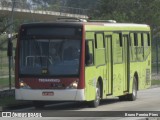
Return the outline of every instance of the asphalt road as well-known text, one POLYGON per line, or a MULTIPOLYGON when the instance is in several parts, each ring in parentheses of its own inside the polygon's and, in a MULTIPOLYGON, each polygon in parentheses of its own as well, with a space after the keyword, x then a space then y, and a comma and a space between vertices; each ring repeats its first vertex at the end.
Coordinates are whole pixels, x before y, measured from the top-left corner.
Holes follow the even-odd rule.
MULTIPOLYGON (((160 117, 160 87, 156 87, 158 88, 153 88, 145 90, 139 91, 138 93, 138 97, 136 101, 119 101, 119 99, 117 98, 112 98, 105 100, 102 101, 100 106, 96 108, 91 108, 85 103, 81 103, 69 102, 56 104, 50 105, 45 106, 43 109, 39 110, 37 110, 33 107, 28 108, 24 109, 20 109, 12 110, 12 112, 41 112, 46 114, 47 115, 57 117, 73 117, 71 116, 78 117, 84 117, 88 115, 88 119, 92 119, 90 117, 95 117, 96 113, 100 118, 97 119, 102 120, 100 119, 106 119, 101 117, 106 117, 106 115, 107 113, 111 120, 123 119, 130 120, 132 119, 130 118, 121 118, 121 115, 126 113, 129 114, 131 113, 131 116, 133 120, 136 119, 133 115, 136 113, 142 114, 143 113, 147 113, 144 111, 148 111, 153 114, 156 115, 151 117, 156 117, 157 113, 160 117), (120 116, 118 115, 119 113, 120 115, 120 116), (121 112, 116 112, 119 111, 121 112)), ((143 114, 140 118, 141 119, 148 117, 143 114)), ((78 118, 78 120, 81 120, 81 118, 78 118)), ((56 118, 57 120, 61 118, 56 118)), ((49 117, 48 120, 50 119, 49 117)), ((71 118, 66 118, 69 119, 71 118)))
MULTIPOLYGON (((138 91, 138 96, 136 101, 119 101, 119 99, 115 97, 116 98, 111 98, 101 101, 101 103, 99 107, 95 108, 91 108, 85 103, 69 102, 56 104, 54 105, 48 105, 42 110, 65 110, 82 111, 160 111, 160 87, 156 87, 158 88, 154 88, 138 91)), ((17 111, 23 111, 28 110, 26 111, 31 111, 35 109, 33 106, 32 108, 24 109, 20 109, 17 111)))

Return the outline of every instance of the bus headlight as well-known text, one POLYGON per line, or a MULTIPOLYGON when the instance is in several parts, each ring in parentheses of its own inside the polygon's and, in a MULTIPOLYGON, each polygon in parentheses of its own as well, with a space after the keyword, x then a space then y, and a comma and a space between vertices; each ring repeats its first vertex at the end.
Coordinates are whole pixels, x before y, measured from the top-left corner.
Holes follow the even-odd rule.
POLYGON ((25 84, 22 80, 20 83, 20 87, 24 87, 25 85, 25 84))
POLYGON ((78 85, 78 83, 79 82, 76 81, 72 82, 69 86, 65 87, 68 89, 77 89, 78 85))
POLYGON ((20 88, 29 89, 30 88, 27 84, 22 81, 20 81, 19 86, 20 84, 20 88))

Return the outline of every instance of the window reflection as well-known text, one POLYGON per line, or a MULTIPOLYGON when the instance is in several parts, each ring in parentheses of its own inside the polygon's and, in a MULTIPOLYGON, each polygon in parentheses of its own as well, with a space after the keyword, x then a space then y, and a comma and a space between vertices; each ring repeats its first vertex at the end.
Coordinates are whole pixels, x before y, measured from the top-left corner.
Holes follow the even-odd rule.
POLYGON ((20 60, 20 72, 21 74, 38 75, 42 73, 42 70, 47 68, 48 70, 48 74, 51 75, 76 75, 79 73, 80 49, 80 40, 54 40, 56 39, 49 40, 45 39, 27 40, 27 39, 21 41, 20 60))

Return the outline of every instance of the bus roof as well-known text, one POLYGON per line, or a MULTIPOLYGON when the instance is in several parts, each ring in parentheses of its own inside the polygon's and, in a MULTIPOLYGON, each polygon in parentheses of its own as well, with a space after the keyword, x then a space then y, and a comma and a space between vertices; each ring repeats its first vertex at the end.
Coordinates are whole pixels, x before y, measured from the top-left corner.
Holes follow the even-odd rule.
POLYGON ((129 30, 133 31, 135 30, 136 31, 150 31, 150 26, 145 24, 141 24, 129 23, 85 23, 86 25, 85 29, 88 30, 110 30, 108 31, 112 30, 110 31, 115 30, 127 30, 131 31, 129 30))
POLYGON ((27 23, 20 25, 25 27, 30 26, 51 26, 49 25, 53 26, 51 25, 55 26, 53 25, 58 26, 82 26, 82 23, 80 22, 35 22, 31 23, 27 23))
POLYGON ((85 26, 85 30, 135 30, 133 29, 139 30, 148 31, 150 30, 150 26, 145 24, 141 24, 129 23, 109 23, 93 22, 46 22, 48 23, 42 22, 38 22, 40 23, 31 23, 23 24, 21 25, 25 27, 29 26, 27 27, 31 26, 29 27, 42 26, 53 26, 51 25, 56 26, 73 26, 71 27, 78 26, 76 27, 80 26, 79 27, 84 25, 85 26))

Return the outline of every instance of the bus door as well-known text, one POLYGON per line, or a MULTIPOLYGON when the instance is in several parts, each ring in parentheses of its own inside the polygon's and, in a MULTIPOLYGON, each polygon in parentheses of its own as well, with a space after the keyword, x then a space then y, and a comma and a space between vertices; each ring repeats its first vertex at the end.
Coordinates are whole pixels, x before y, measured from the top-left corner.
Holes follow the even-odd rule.
POLYGON ((130 51, 129 46, 130 48, 130 40, 128 35, 123 35, 123 55, 124 69, 124 79, 123 83, 124 87, 124 92, 129 92, 129 86, 130 72, 130 54, 129 56, 130 51))
POLYGON ((107 71, 106 76, 107 74, 106 79, 106 84, 107 82, 106 86, 107 90, 107 95, 112 95, 113 93, 113 62, 112 47, 112 35, 109 35, 105 36, 105 42, 106 56, 106 66, 107 64, 106 69, 106 73, 107 71))

